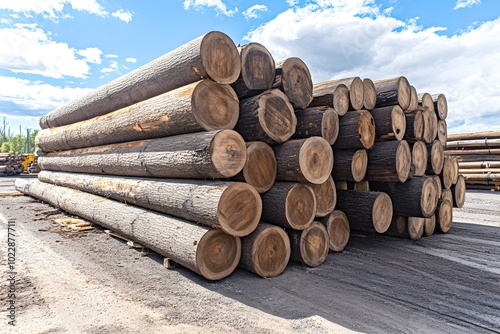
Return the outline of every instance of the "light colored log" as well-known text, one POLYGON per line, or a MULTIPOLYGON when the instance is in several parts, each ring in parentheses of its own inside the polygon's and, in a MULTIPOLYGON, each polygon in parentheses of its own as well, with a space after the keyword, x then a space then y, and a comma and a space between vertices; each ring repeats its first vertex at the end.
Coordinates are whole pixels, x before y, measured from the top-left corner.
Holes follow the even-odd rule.
POLYGON ((289 230, 287 231, 289 235, 291 244, 291 260, 302 263, 310 267, 316 267, 322 264, 325 260, 329 251, 329 240, 328 233, 325 226, 319 222, 313 221, 306 229, 299 231, 289 230))
POLYGON ((487 138, 490 139, 496 139, 500 138, 500 130, 492 130, 490 131, 486 131, 472 132, 466 133, 452 134, 448 135, 448 140, 450 141, 467 140, 478 140, 487 138))
POLYGON ((350 236, 350 228, 349 221, 346 214, 339 210, 335 210, 328 215, 320 220, 326 227, 328 233, 329 241, 329 247, 331 251, 335 252, 339 252, 343 251, 347 244, 349 240, 350 236))
POLYGON ((318 218, 324 217, 330 214, 334 210, 336 203, 336 190, 335 183, 332 177, 330 175, 327 180, 321 184, 312 184, 310 185, 315 195, 316 201, 316 212, 315 217, 318 218))
POLYGON ((363 81, 364 92, 363 103, 363 108, 367 110, 370 110, 375 108, 376 104, 376 91, 375 86, 372 80, 368 78, 364 78, 363 81))
POLYGON ((427 148, 426 144, 422 141, 417 141, 411 145, 412 155, 412 162, 415 166, 415 171, 414 176, 424 176, 426 172, 428 163, 428 155, 427 148))
POLYGON ((268 144, 258 141, 246 143, 247 150, 245 163, 241 172, 232 179, 239 181, 244 181, 253 186, 260 193, 268 191, 275 182, 277 173, 277 161, 273 149, 268 144))

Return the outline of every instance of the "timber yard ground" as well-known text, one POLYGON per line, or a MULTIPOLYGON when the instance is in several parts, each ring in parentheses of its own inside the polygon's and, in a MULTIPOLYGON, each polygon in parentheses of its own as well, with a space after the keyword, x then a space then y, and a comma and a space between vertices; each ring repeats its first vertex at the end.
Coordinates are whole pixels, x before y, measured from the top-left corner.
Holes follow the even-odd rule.
MULTIPOLYGON (((292 262, 281 276, 266 280, 240 269, 221 281, 210 282, 184 268, 164 269, 162 256, 127 247, 124 242, 109 236, 98 227, 91 231, 70 232, 53 221, 66 215, 51 206, 26 196, 0 196, 0 211, 6 219, 15 219, 15 327, 9 325, 9 283, 7 222, 0 222, 1 289, 0 294, 0 333, 27 333, 341 333, 350 332, 387 333, 486 333, 500 332, 500 194, 486 191, 467 191, 465 208, 454 210, 454 223, 450 234, 438 234, 416 241, 380 236, 353 234, 343 253, 330 253, 323 265, 313 269, 292 262)), ((0 178, 0 193, 13 190, 14 177, 0 178)))

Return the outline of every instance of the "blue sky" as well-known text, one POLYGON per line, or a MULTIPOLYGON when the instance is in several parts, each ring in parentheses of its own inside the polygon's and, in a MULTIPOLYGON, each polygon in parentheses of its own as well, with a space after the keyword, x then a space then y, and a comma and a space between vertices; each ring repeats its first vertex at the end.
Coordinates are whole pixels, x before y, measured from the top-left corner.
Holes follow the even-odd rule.
POLYGON ((220 30, 229 35, 237 45, 253 41, 264 44, 278 61, 291 56, 301 57, 310 68, 314 82, 351 76, 368 77, 375 80, 404 74, 419 92, 444 93, 449 101, 449 133, 493 129, 500 129, 500 5, 498 0, 376 0, 314 0, 305 1, 283 0, 264 1, 214 0, 158 0, 136 1, 98 0, 0 0, 0 117, 6 116, 12 132, 38 127, 38 117, 138 67, 211 30, 220 30))

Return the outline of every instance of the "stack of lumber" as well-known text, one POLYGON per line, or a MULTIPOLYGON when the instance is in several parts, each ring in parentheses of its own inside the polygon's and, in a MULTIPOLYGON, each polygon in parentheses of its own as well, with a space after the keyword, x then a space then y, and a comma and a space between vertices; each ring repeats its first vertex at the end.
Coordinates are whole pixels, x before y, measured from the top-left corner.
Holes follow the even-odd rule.
POLYGON ((293 57, 277 62, 262 44, 252 43, 236 48, 230 38, 219 32, 211 32, 43 117, 36 140, 41 152, 38 161, 41 170, 37 180, 16 182, 17 189, 109 229, 145 246, 211 280, 224 278, 238 266, 266 278, 282 274, 290 260, 314 267, 322 264, 330 252, 340 252, 346 247, 352 230, 418 238, 414 230, 422 232, 427 221, 426 234, 430 236, 433 217, 444 233, 451 227, 452 202, 448 196, 454 186, 458 194, 462 190, 452 176, 454 164, 450 163, 445 174, 442 141, 446 141, 445 102, 444 95, 420 97, 404 76, 377 81, 355 77, 314 84, 307 66, 301 59, 293 57))
POLYGON ((469 188, 481 189, 500 190, 500 130, 488 131, 453 134, 448 136, 448 142, 446 146, 446 155, 455 157, 458 161, 459 168, 459 172, 463 177, 465 182, 469 188))
POLYGON ((23 172, 24 168, 21 162, 26 159, 26 155, 18 155, 6 153, 0 153, 0 176, 4 176, 17 175, 23 172))

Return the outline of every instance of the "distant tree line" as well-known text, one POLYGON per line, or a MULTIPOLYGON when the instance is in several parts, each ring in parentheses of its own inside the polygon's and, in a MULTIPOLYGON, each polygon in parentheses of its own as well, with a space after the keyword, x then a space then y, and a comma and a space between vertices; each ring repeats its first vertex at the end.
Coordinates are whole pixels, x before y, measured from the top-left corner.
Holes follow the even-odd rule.
POLYGON ((39 130, 37 129, 26 129, 25 132, 21 133, 21 127, 16 135, 12 133, 6 118, 4 116, 0 122, 0 152, 3 153, 19 154, 30 153, 34 153, 35 147, 35 137, 39 130))

